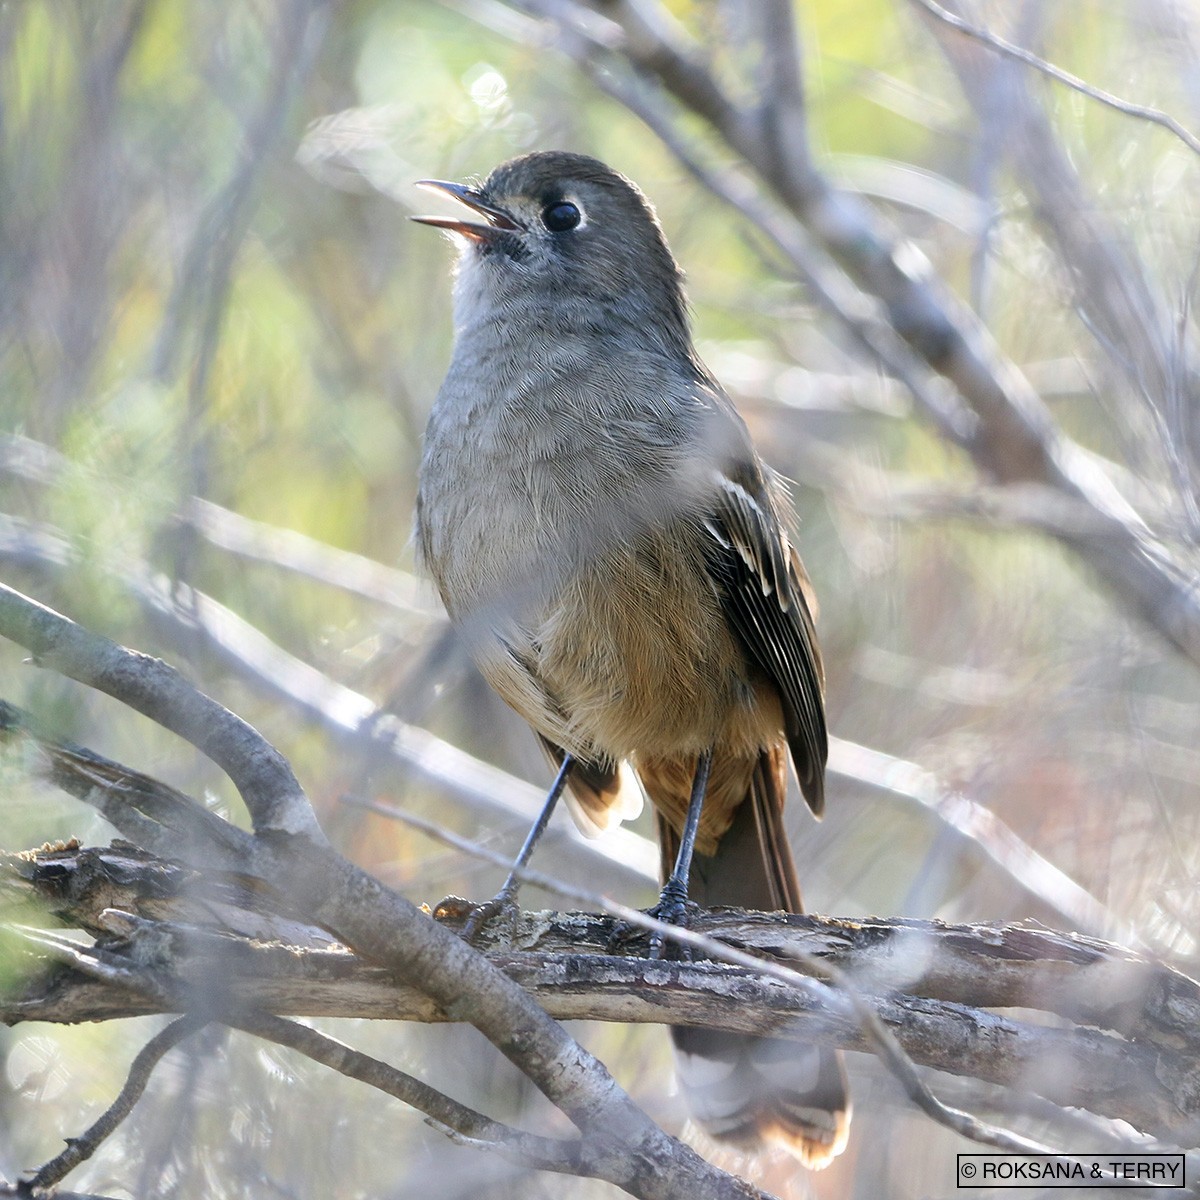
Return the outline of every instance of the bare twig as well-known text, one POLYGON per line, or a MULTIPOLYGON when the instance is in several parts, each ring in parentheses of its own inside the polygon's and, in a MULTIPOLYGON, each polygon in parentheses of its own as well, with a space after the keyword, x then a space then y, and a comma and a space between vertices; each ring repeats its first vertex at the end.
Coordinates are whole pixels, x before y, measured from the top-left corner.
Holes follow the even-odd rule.
POLYGON ((207 1017, 186 1015, 173 1021, 146 1043, 133 1060, 125 1084, 111 1106, 81 1135, 67 1139, 67 1148, 57 1156, 38 1168, 24 1186, 31 1190, 49 1188, 61 1181, 71 1170, 93 1155, 105 1139, 112 1135, 129 1114, 144 1092, 154 1068, 167 1052, 208 1023, 207 1017))
MULTIPOLYGON (((68 1149, 38 1170, 26 1186, 31 1189, 50 1187, 97 1150, 100 1143, 115 1131, 141 1095, 158 1060, 179 1041, 215 1019, 259 1037, 296 1049, 310 1058, 388 1094, 425 1113, 436 1127, 463 1135, 482 1148, 490 1149, 526 1166, 572 1174, 588 1173, 586 1143, 557 1141, 528 1134, 484 1116, 386 1063, 353 1049, 313 1029, 234 1001, 227 988, 203 997, 203 1014, 180 1017, 148 1043, 133 1062, 125 1088, 111 1107, 82 1137, 68 1141, 68 1149)), ((121 914, 131 927, 140 927, 158 960, 153 974, 138 970, 136 963, 123 967, 112 964, 110 955, 91 952, 54 933, 13 927, 16 931, 81 972, 108 983, 145 995, 156 1004, 170 1006, 186 1001, 190 988, 168 983, 161 966, 168 934, 165 928, 121 914)))
POLYGON ((493 1120, 395 1068, 304 1025, 262 1012, 235 1010, 222 1018, 235 1028, 295 1050, 309 1058, 394 1097, 425 1114, 431 1126, 481 1149, 492 1151, 512 1161, 536 1169, 576 1175, 589 1175, 587 1141, 564 1141, 534 1135, 493 1120))
POLYGON ((1041 58, 1030 51, 1010 42, 984 27, 976 25, 943 7, 934 0, 911 0, 930 14, 959 32, 985 45, 1001 55, 1020 62, 1065 85, 1086 97, 1126 115, 1158 125, 1168 130, 1194 152, 1200 154, 1200 140, 1175 118, 1158 109, 1122 99, 1041 58))

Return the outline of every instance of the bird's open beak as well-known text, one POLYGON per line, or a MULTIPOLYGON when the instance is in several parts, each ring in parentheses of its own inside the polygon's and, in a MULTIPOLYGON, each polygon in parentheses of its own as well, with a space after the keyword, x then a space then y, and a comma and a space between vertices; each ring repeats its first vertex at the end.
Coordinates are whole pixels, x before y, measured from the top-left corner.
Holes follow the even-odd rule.
POLYGON ((417 186, 448 195, 484 218, 485 223, 444 216, 412 216, 412 220, 463 235, 478 242, 489 242, 504 233, 519 232, 522 228, 506 210, 488 203, 478 191, 461 184, 436 180, 419 180, 417 186))

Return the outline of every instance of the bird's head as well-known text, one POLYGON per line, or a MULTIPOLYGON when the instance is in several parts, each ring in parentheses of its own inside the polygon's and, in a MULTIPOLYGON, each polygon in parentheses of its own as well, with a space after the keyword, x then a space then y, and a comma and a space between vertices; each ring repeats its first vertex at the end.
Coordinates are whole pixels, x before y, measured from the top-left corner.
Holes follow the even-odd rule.
POLYGON ((531 153, 500 165, 479 185, 426 180, 420 185, 448 196, 470 209, 470 216, 417 216, 414 220, 448 231, 462 241, 458 291, 470 293, 468 303, 498 306, 510 311, 525 298, 545 306, 548 315, 590 309, 597 320, 607 315, 624 323, 651 325, 660 337, 684 350, 690 345, 680 273, 650 204, 632 182, 596 159, 573 153, 555 151, 531 153))

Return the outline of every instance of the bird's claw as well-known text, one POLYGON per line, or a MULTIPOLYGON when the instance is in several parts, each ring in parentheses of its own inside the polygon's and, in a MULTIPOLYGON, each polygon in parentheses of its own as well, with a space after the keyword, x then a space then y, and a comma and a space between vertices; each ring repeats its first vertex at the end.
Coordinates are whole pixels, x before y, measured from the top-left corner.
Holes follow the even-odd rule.
POLYGON ((460 937, 465 941, 473 944, 485 928, 502 918, 511 925, 519 912, 519 908, 511 895, 503 890, 487 902, 476 903, 457 896, 446 896, 433 910, 433 918, 454 924, 461 922, 460 937))
MULTIPOLYGON (((686 892, 669 882, 663 888, 658 903, 647 911, 647 915, 669 925, 685 929, 689 927, 691 914, 698 910, 698 906, 687 898, 686 892)), ((667 939, 661 931, 655 930, 650 936, 649 957, 653 960, 661 959, 667 950, 667 939)), ((673 943, 675 954, 686 961, 691 957, 689 948, 678 943, 673 943)))
POLYGON ((473 944, 479 935, 486 927, 502 920, 512 927, 519 912, 519 907, 511 895, 502 890, 490 900, 474 905, 463 926, 460 935, 463 940, 473 944))

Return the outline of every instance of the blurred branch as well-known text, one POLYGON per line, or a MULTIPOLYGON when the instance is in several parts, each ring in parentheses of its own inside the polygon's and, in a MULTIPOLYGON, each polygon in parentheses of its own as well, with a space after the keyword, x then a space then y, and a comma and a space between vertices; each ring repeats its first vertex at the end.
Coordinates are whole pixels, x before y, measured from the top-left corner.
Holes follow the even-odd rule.
POLYGON ((915 396, 946 437, 955 444, 968 445, 974 434, 974 420, 952 391, 938 385, 938 381, 872 305, 864 303, 864 298, 822 249, 814 245, 801 224, 766 201, 749 178, 731 169, 719 169, 701 161, 651 90, 603 70, 586 53, 577 61, 595 84, 638 116, 670 149, 699 183, 747 218, 783 256, 816 301, 844 327, 858 345, 915 396))
MULTIPOLYGON (((55 1188, 53 1192, 53 1200, 124 1200, 120 1198, 94 1193, 82 1193, 59 1188, 55 1188)), ((0 1197, 15 1200, 30 1200, 30 1192, 23 1182, 11 1184, 0 1181, 0 1197)))
POLYGON ((20 744, 27 752, 26 769, 95 808, 118 830, 139 845, 160 855, 182 858, 196 864, 235 870, 249 846, 247 835, 174 788, 83 748, 46 735, 29 715, 0 700, 0 745, 20 744))
MULTIPOLYGON (((369 698, 336 681, 280 647, 255 626, 205 593, 186 587, 174 587, 143 563, 122 564, 110 558, 103 565, 128 589, 167 644, 200 647, 254 688, 291 706, 338 741, 377 766, 403 770, 406 778, 419 777, 477 820, 524 832, 541 808, 544 794, 531 784, 470 755, 437 736, 379 709, 369 698)), ((649 840, 627 830, 614 830, 602 843, 587 839, 570 824, 558 824, 547 832, 548 843, 558 846, 583 870, 603 869, 605 876, 630 887, 653 886, 659 855, 649 840)), ((74 549, 56 531, 0 515, 0 560, 44 570, 56 571, 74 561, 74 549)))
POLYGON ((919 479, 906 480, 891 478, 878 489, 860 491, 842 498, 853 507, 884 519, 925 521, 931 519, 976 521, 1003 528, 1028 529, 1061 537, 1089 534, 1103 535, 1110 529, 1093 507, 1040 483, 1018 483, 990 486, 979 482, 938 487, 919 479))
POLYGON ((780 97, 759 93, 755 108, 740 106, 722 88, 685 30, 657 0, 592 0, 590 7, 572 0, 509 0, 510 7, 547 21, 567 34, 560 46, 581 68, 588 57, 597 56, 615 71, 631 71, 701 118, 864 289, 882 302, 892 327, 928 365, 952 383, 977 420, 976 429, 965 445, 977 467, 1001 482, 1038 482, 1091 506, 1104 532, 1057 534, 1104 579, 1117 596, 1195 665, 1200 665, 1200 593, 1193 568, 1176 560, 1076 443, 1066 438, 1020 370, 1003 356, 981 322, 954 297, 911 243, 901 243, 858 196, 836 189, 814 164, 801 123, 793 118, 803 109, 801 58, 790 5, 774 9, 771 42, 762 47, 767 78, 785 54, 794 65, 780 97))
POLYGON ((361 955, 415 986, 448 1015, 473 1025, 576 1125, 588 1145, 590 1172, 646 1200, 704 1197, 744 1200, 758 1191, 714 1167, 657 1127, 631 1100, 597 1059, 588 1053, 521 988, 450 931, 440 927, 402 897, 334 852, 322 833, 306 797, 288 763, 257 731, 196 689, 167 664, 129 650, 91 632, 9 588, 0 586, 0 633, 35 653, 40 663, 110 695, 176 733, 218 763, 235 783, 249 809, 255 833, 244 855, 244 873, 265 881, 316 925, 330 930, 361 955))
POLYGON ((275 31, 277 40, 273 66, 274 74, 254 115, 245 122, 244 137, 231 176, 200 213, 187 247, 174 288, 169 299, 149 368, 154 377, 165 381, 173 377, 184 348, 184 327, 196 309, 202 316, 190 402, 193 409, 205 385, 209 360, 216 343, 231 271, 246 232, 256 188, 273 159, 272 153, 283 133, 291 107, 316 62, 327 18, 328 0, 291 0, 283 6, 275 31))
POLYGON ((970 44, 934 25, 934 34, 979 119, 997 126, 1034 199, 1034 214, 1053 236, 1064 271, 1074 284, 1075 301, 1087 325, 1116 369, 1128 379, 1153 416, 1159 445, 1171 470, 1177 503, 1186 517, 1189 540, 1194 543, 1200 525, 1193 466, 1197 445, 1186 416, 1200 396, 1200 374, 1189 352, 1187 321, 1180 326, 1151 282, 1150 273, 1127 230, 1105 219, 1104 207, 1083 182, 1077 165, 1054 132, 1043 106, 1032 97, 1022 76, 981 54, 970 44))
POLYGON ((69 461, 63 454, 42 442, 16 433, 0 433, 0 469, 21 479, 41 485, 48 485, 58 482, 69 461))
MULTIPOLYGON (((130 0, 96 9, 82 5, 56 13, 57 36, 72 45, 80 63, 77 85, 28 95, 29 117, 21 118, 6 104, 2 133, 12 140, 13 157, 6 166, 44 154, 45 141, 52 137, 62 147, 61 170, 56 174, 51 195, 34 198, 22 192, 26 172, 9 172, 0 187, 0 327, 13 323, 17 340, 26 340, 26 348, 45 342, 48 358, 31 424, 47 432, 59 432, 67 415, 82 402, 89 375, 114 322, 113 263, 130 209, 138 204, 139 181, 121 136, 122 83, 151 6, 148 0, 130 0), (53 127, 49 111, 61 104, 60 124, 53 127)), ((20 58, 24 41, 14 38, 4 49, 20 58)), ((16 14, 4 14, 9 24, 17 24, 16 14)), ((22 61, 17 74, 28 69, 22 61)))
POLYGON ((932 773, 911 762, 838 738, 830 739, 829 775, 860 783, 918 805, 934 814, 950 829, 973 844, 1021 888, 1058 913, 1073 929, 1117 939, 1127 945, 1141 948, 1143 941, 1133 926, 1032 847, 990 809, 958 791, 945 786, 932 773))
MULTIPOLYGON (((300 1052, 313 1060, 397 1098, 427 1115, 430 1124, 448 1135, 468 1139, 477 1148, 492 1150, 532 1168, 575 1174, 591 1174, 586 1142, 564 1142, 530 1135, 490 1119, 407 1074, 312 1029, 241 1003, 224 991, 220 1000, 211 994, 201 1006, 201 1012, 178 1019, 148 1043, 135 1060, 126 1085, 110 1109, 80 1139, 69 1139, 68 1150, 41 1168, 25 1186, 29 1189, 50 1187, 97 1150, 99 1143, 114 1132, 144 1091, 152 1069, 167 1050, 213 1019, 300 1052)), ((153 944, 149 954, 143 949, 141 962, 126 968, 109 949, 96 957, 58 935, 26 930, 27 939, 94 982, 123 991, 127 1005, 131 994, 167 1011, 181 1002, 186 990, 169 977, 169 952, 164 949, 164 930, 121 914, 111 914, 114 931, 123 924, 140 929, 153 944), (152 956, 153 972, 145 969, 152 956)))
POLYGON ((390 607, 404 613, 435 620, 442 617, 441 607, 431 602, 432 592, 429 584, 408 573, 291 530, 256 521, 196 496, 186 500, 179 518, 198 532, 210 544, 240 557, 272 565, 326 585, 390 607))
POLYGON ((1012 43, 981 26, 975 25, 931 0, 911 0, 928 13, 957 31, 985 45, 999 54, 1029 66, 1091 99, 1126 115, 1162 126, 1173 134, 1194 152, 1200 154, 1200 140, 1172 116, 1152 107, 1124 100, 1042 59, 1030 51, 1012 43))
MULTIPOLYGON (((1082 1107, 1186 1144, 1200 1134, 1200 1114, 1194 1091, 1200 1068, 1200 984, 1112 944, 1029 926, 955 926, 912 920, 841 921, 829 918, 730 911, 696 914, 688 940, 693 946, 756 956, 737 966, 697 960, 647 962, 643 944, 621 919, 585 913, 522 913, 507 930, 485 929, 481 940, 492 962, 560 1019, 668 1022, 795 1037, 878 1054, 879 1046, 844 1001, 830 1005, 802 978, 787 986, 794 972, 844 975, 913 1062, 1035 1093, 1057 1104, 1082 1107), (1054 1015, 1051 1025, 1013 1019, 994 1010, 1025 1009, 1054 1015)), ((442 1021, 446 1011, 381 968, 336 948, 297 948, 263 937, 233 939, 218 916, 196 926, 196 910, 181 879, 177 893, 163 888, 161 864, 133 862, 119 847, 112 850, 46 850, 18 857, 7 864, 8 889, 31 888, 60 921, 107 933, 102 950, 60 945, 73 970, 39 976, 0 1010, 2 1020, 78 1021, 162 1010, 152 989, 134 996, 139 965, 152 960, 156 978, 175 980, 166 994, 191 995, 204 980, 223 980, 219 995, 207 986, 207 1003, 237 1011, 247 1005, 302 1015, 442 1021), (158 915, 154 922, 133 916, 149 899, 158 915)), ((450 903, 441 919, 457 925, 465 911, 450 903)))
MULTIPOLYGON (((535 787, 471 756, 434 735, 380 711, 366 697, 334 681, 273 643, 259 629, 203 593, 193 592, 185 612, 178 607, 166 584, 141 567, 119 574, 150 618, 173 644, 200 636, 210 653, 252 685, 293 706, 356 752, 420 775, 482 823, 512 830, 527 828, 541 807, 543 797, 535 787)), ((1014 882, 1076 928, 1136 945, 1142 942, 1126 922, 1040 854, 986 807, 944 786, 922 767, 843 739, 831 739, 830 775, 880 790, 922 808, 975 846, 1014 882)), ((658 854, 650 841, 626 829, 612 830, 601 840, 584 839, 571 824, 551 826, 546 841, 584 871, 602 869, 613 886, 642 887, 653 884, 658 854)), ((68 543, 42 528, 0 517, 0 559, 43 567, 60 567, 72 561, 68 543)), ((133 827, 134 813, 119 809, 120 822, 105 814, 133 840, 167 854, 171 833, 155 830, 165 843, 133 827)), ((56 784, 98 807, 103 793, 87 794, 102 770, 94 765, 81 793, 60 773, 51 777, 56 784)), ((385 804, 370 804, 372 811, 418 824, 413 815, 385 804)), ((1055 509, 1035 496, 1030 501, 1050 521, 1055 509)))
MULTIPOLYGON (((794 439, 788 450, 788 465, 804 480, 804 486, 820 490, 838 505, 886 520, 964 520, 1003 528, 1032 530, 1060 537, 1105 536, 1112 532, 1112 525, 1087 502, 1039 482, 989 483, 978 478, 932 482, 925 476, 878 468, 807 432, 776 404, 755 398, 738 406, 754 423, 768 423, 776 435, 794 439)), ((1152 510, 1158 529, 1169 532, 1172 540, 1185 548, 1191 535, 1178 521, 1172 526, 1170 513, 1148 495, 1143 495, 1142 508, 1152 510)), ((1115 463, 1095 458, 1097 469, 1116 474, 1115 463)))
MULTIPOLYGON (((396 1098, 426 1114, 430 1124, 449 1135, 469 1138, 475 1146, 493 1150, 512 1160, 539 1169, 574 1174, 586 1173, 587 1163, 583 1143, 558 1141, 527 1134, 482 1115, 405 1073, 304 1025, 243 1006, 234 1006, 220 1015, 232 1027, 294 1050, 341 1073, 396 1098)), ((188 1016, 175 1020, 145 1045, 133 1062, 126 1083, 113 1105, 82 1135, 68 1139, 68 1149, 36 1171, 23 1185, 29 1191, 52 1187, 95 1152, 103 1140, 115 1132, 144 1091, 155 1065, 172 1047, 210 1021, 208 1016, 188 1016)))
MULTIPOLYGON (((242 558, 268 564, 352 594, 389 606, 408 615, 441 616, 441 609, 424 598, 432 594, 430 586, 415 576, 292 530, 252 519, 200 497, 186 497, 175 520, 198 532, 210 545, 242 558)), ((67 456, 41 442, 18 434, 0 434, 0 472, 43 486, 60 485, 72 465, 67 456)))
MULTIPOLYGON (((280 6, 274 30, 273 75, 257 112, 247 124, 245 140, 231 178, 200 215, 176 285, 165 312, 150 369, 155 380, 170 382, 185 350, 183 328, 192 307, 196 310, 194 346, 188 369, 186 422, 181 426, 180 461, 187 464, 182 493, 204 496, 210 489, 213 422, 209 409, 208 385, 223 326, 236 258, 249 227, 255 190, 284 131, 286 119, 315 66, 332 5, 326 0, 289 0, 280 6)), ((173 575, 184 582, 192 577, 192 536, 175 538, 173 575)))

